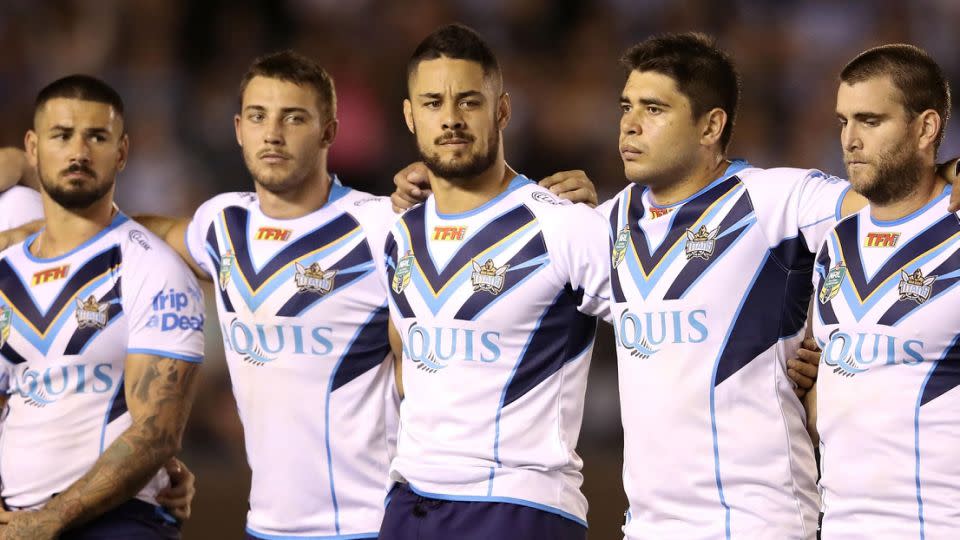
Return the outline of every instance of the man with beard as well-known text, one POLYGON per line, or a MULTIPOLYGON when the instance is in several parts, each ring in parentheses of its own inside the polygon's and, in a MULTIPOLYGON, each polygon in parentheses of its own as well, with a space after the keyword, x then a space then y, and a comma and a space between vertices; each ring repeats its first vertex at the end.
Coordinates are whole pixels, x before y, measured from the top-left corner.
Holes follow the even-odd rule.
POLYGON ((128 146, 121 97, 105 83, 89 76, 75 75, 54 81, 37 95, 33 127, 25 137, 27 156, 39 175, 46 228, 0 253, 0 402, 6 406, 0 437, 0 496, 7 511, 0 513, 0 538, 179 538, 179 526, 156 505, 158 491, 170 482, 162 468, 178 450, 190 408, 203 347, 203 298, 189 269, 161 241, 115 210, 113 195, 116 176, 126 163, 128 146))
POLYGON ((327 154, 337 132, 335 89, 331 77, 315 62, 288 50, 256 58, 241 81, 239 113, 235 117, 236 137, 255 184, 255 193, 225 193, 203 203, 191 220, 155 216, 137 218, 168 241, 203 278, 214 281, 225 351, 244 433, 252 480, 246 531, 249 538, 306 537, 375 538, 381 522, 389 462, 396 430, 396 407, 392 361, 387 340, 386 292, 373 270, 383 265, 382 247, 389 227, 396 221, 387 199, 350 189, 327 171, 327 154))
MULTIPOLYGON (((787 377, 809 387, 809 365, 788 359, 796 349, 805 317, 813 252, 832 222, 864 205, 863 198, 848 192, 846 183, 813 170, 785 169, 761 170, 726 158, 739 92, 739 81, 731 60, 703 35, 682 34, 654 37, 628 50, 623 59, 628 75, 621 99, 620 147, 627 178, 635 183, 598 209, 609 221, 613 243, 606 259, 611 266, 614 325, 618 349, 625 450, 624 486, 631 504, 624 530, 628 538, 684 537, 810 538, 815 535, 818 509, 812 446, 804 430, 804 413, 787 377)), ((404 171, 396 177, 399 189, 408 195, 412 186, 404 171)))
POLYGON ((960 287, 960 219, 946 207, 953 188, 935 174, 935 159, 950 112, 950 91, 940 67, 920 48, 899 44, 872 48, 853 59, 841 72, 836 109, 841 127, 841 142, 851 187, 869 200, 869 205, 831 230, 818 254, 815 274, 815 338, 823 350, 817 408, 822 460, 823 538, 861 539, 886 538, 960 538, 960 466, 955 458, 960 445, 960 424, 956 415, 960 402, 960 287))
MULTIPOLYGON (((371 274, 373 258, 381 259, 384 238, 396 219, 387 200, 347 188, 326 170, 327 155, 337 130, 334 82, 316 62, 288 51, 257 58, 243 78, 240 113, 236 117, 236 132, 247 166, 256 183, 256 193, 226 193, 210 200, 190 219, 143 215, 135 218, 166 239, 201 277, 215 281, 226 355, 244 428, 248 460, 253 473, 247 534, 256 538, 289 535, 354 535, 358 538, 377 536, 387 485, 387 470, 395 436, 396 398, 387 352, 386 291, 371 274)), ((596 201, 590 182, 575 180, 561 196, 596 201)), ((30 230, 31 226, 0 234, 0 244, 30 230)))
POLYGON ((432 194, 424 204, 405 213, 388 238, 386 248, 391 321, 402 344, 403 387, 397 453, 391 465, 390 478, 395 481, 380 533, 381 540, 522 538, 581 539, 586 537, 586 501, 580 490, 582 462, 575 452, 597 316, 607 316, 608 270, 590 261, 607 257, 604 221, 588 206, 566 204, 505 164, 502 135, 512 113, 495 55, 476 33, 460 24, 438 28, 418 46, 407 66, 408 97, 403 104, 404 116, 428 170, 432 194))

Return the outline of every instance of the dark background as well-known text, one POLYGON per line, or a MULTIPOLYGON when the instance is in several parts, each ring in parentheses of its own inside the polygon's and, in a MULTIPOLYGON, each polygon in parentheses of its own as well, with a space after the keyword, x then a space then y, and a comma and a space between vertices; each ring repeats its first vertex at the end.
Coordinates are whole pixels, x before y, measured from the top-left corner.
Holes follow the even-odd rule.
MULTIPOLYGON (((331 167, 348 185, 380 194, 391 192, 391 174, 414 158, 414 145, 402 122, 403 66, 416 44, 439 24, 458 20, 478 29, 498 53, 513 102, 513 119, 505 134, 508 162, 535 179, 566 168, 584 168, 599 187, 602 201, 625 185, 616 146, 619 94, 625 77, 616 60, 624 48, 657 32, 696 30, 712 33, 736 59, 744 81, 743 99, 730 153, 762 166, 816 167, 842 176, 838 125, 833 112, 838 71, 862 49, 887 42, 908 42, 927 48, 954 82, 960 81, 960 3, 953 0, 870 1, 546 0, 381 1, 377 0, 2 0, 0 12, 0 144, 21 146, 37 90, 52 79, 78 71, 100 76, 119 89, 127 102, 127 125, 131 135, 131 160, 119 181, 118 196, 124 211, 190 215, 200 202, 220 191, 252 189, 232 131, 239 79, 254 56, 289 46, 318 59, 335 78, 339 102, 340 133, 331 153, 331 167)), ((236 538, 242 534, 249 482, 242 437, 216 324, 209 324, 203 380, 185 442, 184 458, 197 473, 199 491, 185 539, 236 538)), ((591 373, 581 443, 592 539, 617 538, 626 505, 620 481, 622 439, 617 395, 615 358, 608 326, 602 325, 591 373)), ((956 122, 942 147, 944 157, 960 154, 956 122)))

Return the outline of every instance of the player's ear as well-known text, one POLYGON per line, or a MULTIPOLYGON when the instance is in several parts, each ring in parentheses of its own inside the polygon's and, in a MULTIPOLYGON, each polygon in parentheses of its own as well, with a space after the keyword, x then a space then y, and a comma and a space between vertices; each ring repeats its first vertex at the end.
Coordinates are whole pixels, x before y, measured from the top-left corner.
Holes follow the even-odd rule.
POLYGON ((328 120, 324 127, 321 143, 321 148, 329 148, 333 143, 338 132, 338 120, 334 118, 329 120, 328 120))
POLYGON ((701 139, 700 142, 703 146, 712 146, 719 143, 728 119, 726 111, 720 108, 714 108, 704 114, 700 122, 701 139))
POLYGON ((921 150, 928 148, 932 148, 935 144, 942 124, 942 120, 938 112, 928 109, 919 114, 917 118, 920 128, 918 145, 921 150))
POLYGON ((242 148, 243 144, 241 134, 240 127, 242 119, 238 112, 234 117, 235 131, 235 135, 238 145, 242 148))
POLYGON ((501 131, 506 128, 511 117, 512 112, 510 96, 505 92, 499 96, 497 104, 497 111, 496 118, 498 127, 501 131))
POLYGON ((126 165, 129 153, 129 135, 124 131, 119 142, 118 157, 118 172, 124 170, 126 165))
POLYGON ((403 113, 406 124, 411 134, 416 134, 415 127, 412 115, 412 102, 408 99, 404 99, 403 104, 403 113))
POLYGON ((26 157, 30 165, 35 169, 37 168, 38 159, 37 154, 37 142, 38 138, 36 133, 31 129, 26 132, 24 140, 24 145, 26 157))

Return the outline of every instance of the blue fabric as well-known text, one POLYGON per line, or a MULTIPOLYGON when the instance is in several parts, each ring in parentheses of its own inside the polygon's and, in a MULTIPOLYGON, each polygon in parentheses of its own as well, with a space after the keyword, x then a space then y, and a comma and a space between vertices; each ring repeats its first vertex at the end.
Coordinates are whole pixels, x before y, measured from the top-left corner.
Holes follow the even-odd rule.
POLYGON ((177 540, 181 538, 179 525, 164 518, 159 507, 153 505, 137 499, 132 499, 109 511, 94 520, 79 528, 67 531, 60 536, 60 540, 107 540, 126 539, 151 540, 177 540))
POLYGON ((494 502, 466 502, 441 500, 417 495, 405 484, 397 484, 392 490, 379 536, 379 540, 493 540, 497 539, 562 540, 587 540, 587 529, 579 523, 556 514, 517 504, 494 502))

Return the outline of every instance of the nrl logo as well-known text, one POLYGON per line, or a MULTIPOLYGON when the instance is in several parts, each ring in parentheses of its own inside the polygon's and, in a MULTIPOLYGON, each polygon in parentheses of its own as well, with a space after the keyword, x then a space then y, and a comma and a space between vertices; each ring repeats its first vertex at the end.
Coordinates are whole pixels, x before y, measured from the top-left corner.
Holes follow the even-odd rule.
POLYGON ((94 328, 101 329, 105 327, 107 322, 107 311, 110 304, 104 303, 99 303, 92 294, 85 302, 79 298, 76 300, 77 304, 76 315, 79 329, 94 328))
POLYGON ((414 259, 412 251, 408 250, 405 256, 401 257, 397 265, 397 267, 392 280, 392 289, 397 294, 401 294, 408 285, 409 285, 411 278, 412 267, 414 259))
POLYGON ((322 295, 329 293, 332 289, 334 284, 334 280, 337 270, 323 271, 319 264, 314 262, 308 268, 295 261, 296 272, 295 277, 295 284, 301 292, 313 292, 322 295))
POLYGON ((502 291, 505 281, 505 274, 510 265, 505 265, 499 268, 494 265, 492 259, 488 259, 481 267, 475 260, 471 260, 474 270, 471 276, 471 281, 475 292, 481 291, 485 291, 495 295, 502 291))
POLYGON ((704 260, 708 260, 713 254, 715 247, 716 238, 720 229, 718 227, 709 232, 705 226, 701 225, 700 229, 695 232, 687 229, 687 241, 685 245, 685 254, 687 259, 698 258, 704 260))
POLYGON ((898 290, 901 301, 906 300, 912 300, 918 304, 921 304, 930 298, 932 291, 932 285, 938 276, 934 275, 924 277, 919 267, 914 273, 908 274, 901 269, 901 279, 898 290))
POLYGON ((615 270, 624 259, 630 235, 629 226, 625 226, 618 234, 617 238, 614 244, 612 255, 612 265, 615 270))
POLYGON ((11 332, 12 320, 12 312, 7 306, 2 306, 0 309, 0 348, 4 345, 9 338, 11 332))
POLYGON ((843 264, 838 264, 831 269, 827 275, 819 294, 819 301, 824 305, 837 295, 840 290, 840 286, 846 275, 846 268, 843 264))
POLYGON ((225 290, 230 280, 231 274, 231 270, 235 262, 235 257, 233 251, 228 251, 221 257, 220 264, 220 270, 218 278, 219 286, 222 292, 225 290))

